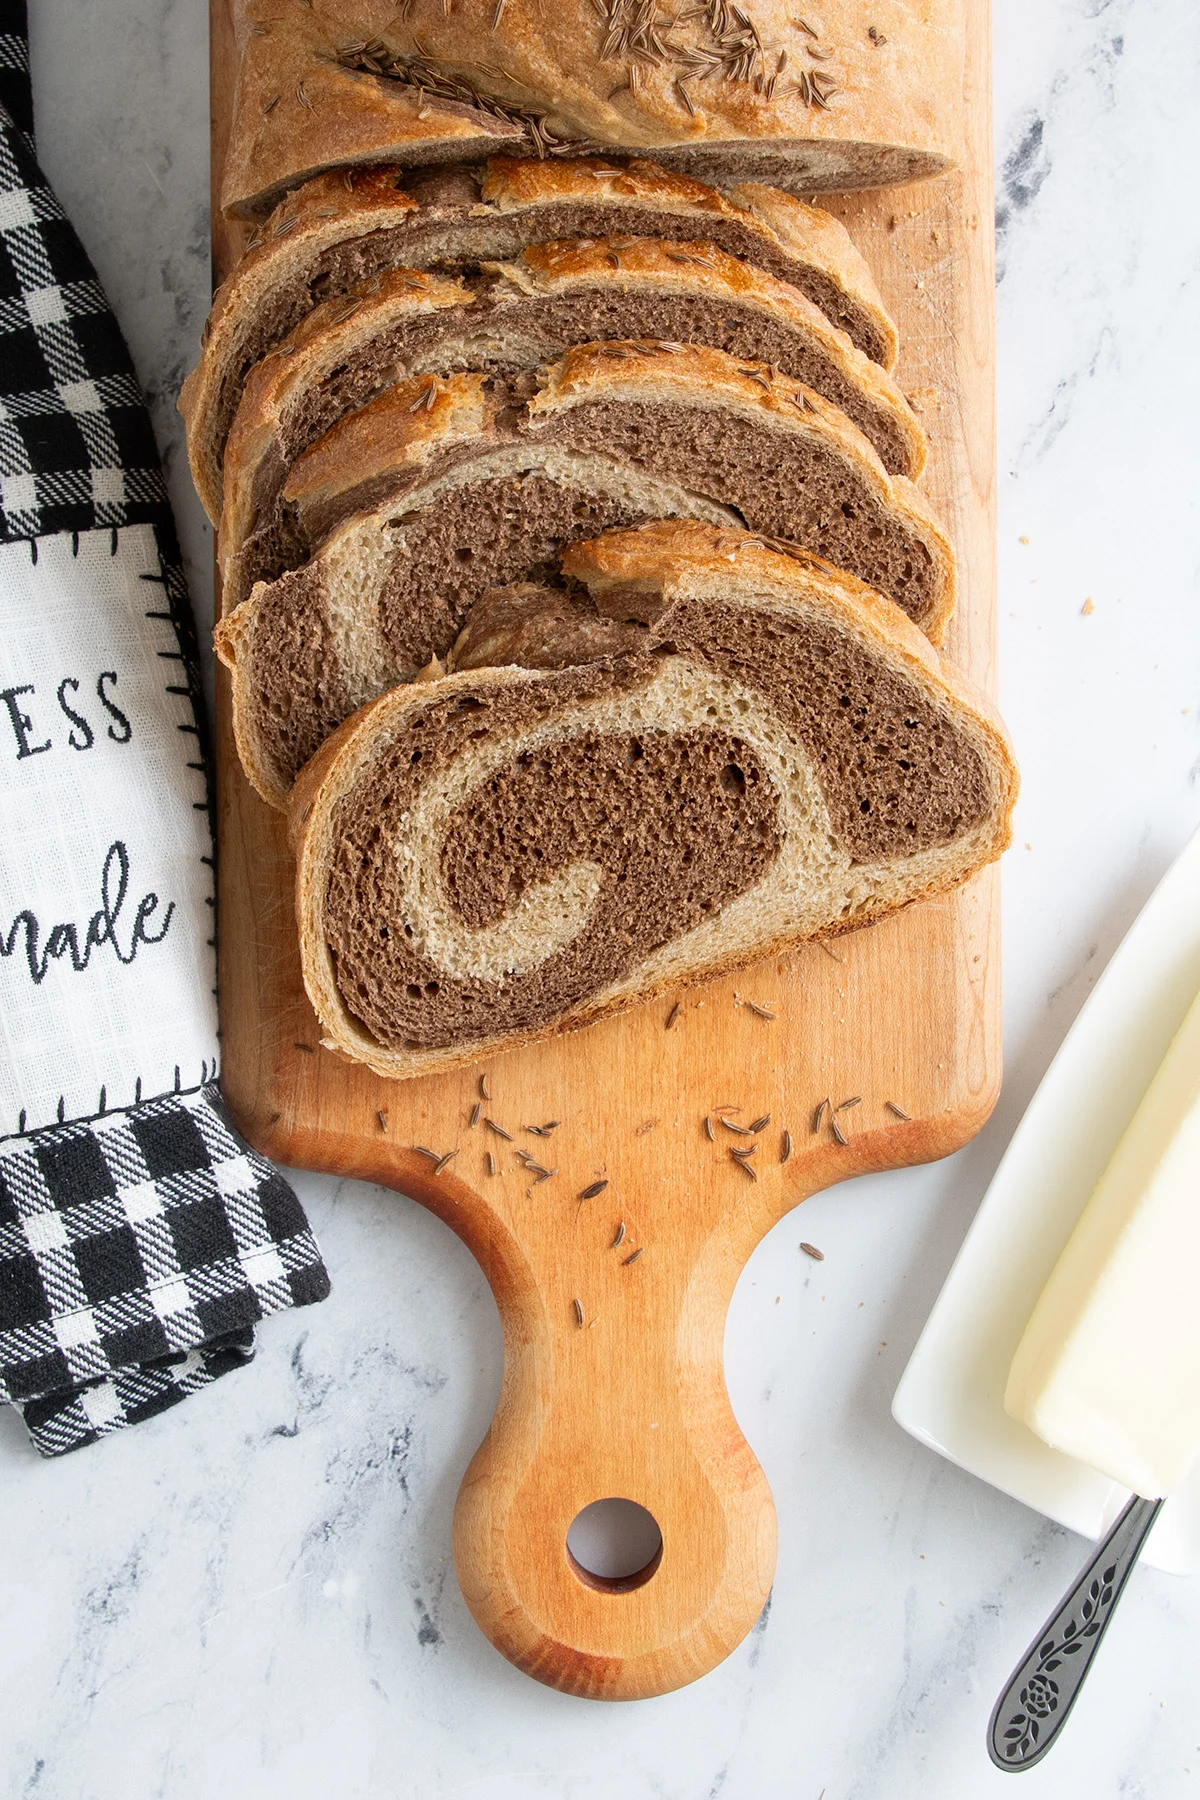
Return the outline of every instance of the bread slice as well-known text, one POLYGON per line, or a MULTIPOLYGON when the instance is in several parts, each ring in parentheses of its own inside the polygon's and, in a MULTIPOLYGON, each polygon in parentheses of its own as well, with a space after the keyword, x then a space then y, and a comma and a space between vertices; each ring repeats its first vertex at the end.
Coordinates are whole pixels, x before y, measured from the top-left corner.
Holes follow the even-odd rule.
POLYGON ((744 535, 684 524, 660 524, 578 545, 566 562, 604 612, 642 616, 643 648, 561 670, 482 668, 391 691, 347 721, 300 776, 288 810, 297 854, 296 903, 304 981, 328 1045, 390 1079, 437 1072, 599 1019, 634 1002, 886 916, 915 900, 945 892, 1000 855, 1008 843, 1017 776, 1003 726, 891 604, 811 558, 784 555, 744 535))
POLYGON ((485 168, 450 168, 404 173, 394 168, 370 168, 317 177, 281 204, 249 241, 246 254, 216 295, 205 331, 200 362, 184 384, 179 404, 188 426, 189 456, 198 493, 215 523, 222 503, 222 453, 247 375, 257 361, 284 340, 316 305, 345 293, 366 279, 392 269, 446 269, 517 258, 527 246, 545 241, 616 235, 705 242, 798 288, 870 358, 890 370, 895 364, 898 339, 864 260, 839 222, 818 209, 784 195, 771 224, 755 209, 739 206, 704 184, 640 161, 622 163, 592 158, 567 163, 495 157, 485 168))
POLYGON ((471 606, 488 588, 555 571, 558 550, 576 537, 648 519, 690 517, 734 525, 735 514, 684 486, 656 479, 645 469, 580 452, 472 431, 468 393, 457 410, 444 389, 481 379, 462 375, 442 385, 434 411, 415 414, 410 449, 413 486, 378 510, 349 519, 305 566, 255 586, 249 598, 219 622, 213 635, 217 653, 232 673, 232 717, 239 756, 250 782, 269 804, 282 809, 298 770, 355 708, 448 654, 471 606), (442 411, 458 411, 463 428, 457 440, 442 411), (433 435, 448 447, 441 458, 426 455, 433 435))
POLYGON ((735 506, 748 526, 814 550, 896 602, 937 644, 941 642, 955 605, 956 573, 950 541, 919 491, 903 476, 889 477, 871 444, 843 412, 806 386, 769 367, 698 346, 633 343, 574 347, 549 368, 527 410, 530 433, 645 462, 663 477, 705 487, 720 480, 722 504, 735 506))
POLYGON ((807 20, 786 0, 747 0, 744 9, 716 0, 686 9, 632 7, 615 0, 454 0, 453 6, 395 9, 376 0, 241 0, 237 98, 221 199, 227 209, 254 211, 319 168, 387 159, 411 165, 483 154, 506 139, 524 151, 554 157, 608 147, 635 149, 703 179, 764 181, 799 192, 820 192, 915 180, 948 169, 958 158, 964 55, 962 0, 840 0, 829 0, 807 20))
POLYGON ((530 247, 514 263, 494 265, 467 283, 404 270, 387 273, 318 308, 250 373, 226 446, 219 544, 227 611, 245 597, 253 580, 274 578, 282 569, 248 560, 231 586, 231 560, 252 533, 270 533, 289 466, 303 450, 345 415, 406 374, 481 369, 515 373, 551 361, 578 342, 648 337, 709 345, 737 357, 771 365, 815 390, 841 409, 872 443, 888 472, 918 477, 928 452, 924 432, 897 385, 796 289, 712 246, 635 238, 604 238, 530 247))
POLYGON ((892 373, 899 351, 898 331, 886 309, 869 266, 844 225, 829 212, 793 194, 772 188, 769 206, 762 204, 760 189, 751 188, 745 203, 704 182, 638 158, 592 157, 557 163, 496 155, 489 162, 481 186, 481 200, 511 221, 535 207, 542 229, 529 242, 612 235, 704 240, 800 289, 866 355, 892 373), (594 221, 588 224, 574 209, 591 209, 594 221), (556 223, 556 208, 566 209, 556 223), (603 197, 597 209, 596 189, 603 197))
POLYGON ((613 344, 575 349, 551 368, 540 391, 521 409, 478 374, 415 378, 348 418, 298 460, 287 488, 293 543, 327 541, 306 563, 254 590, 214 633, 218 653, 233 672, 233 714, 239 753, 252 783, 273 805, 281 805, 299 767, 353 708, 448 652, 469 610, 489 588, 542 577, 565 545, 601 530, 663 517, 750 523, 769 536, 811 544, 879 576, 930 630, 942 628, 953 601, 954 564, 947 541, 908 483, 887 478, 869 446, 837 411, 802 388, 715 352, 613 344))
POLYGON ((810 548, 896 601, 937 643, 943 636, 955 602, 955 561, 947 538, 919 491, 903 477, 889 477, 871 445, 841 411, 810 389, 770 368, 703 347, 640 339, 574 346, 540 373, 530 398, 523 383, 486 382, 477 376, 425 377, 395 386, 341 421, 297 459, 283 489, 284 506, 304 541, 314 545, 354 512, 371 509, 412 485, 414 456, 434 456, 441 432, 454 435, 458 457, 470 455, 470 436, 479 431, 605 456, 737 508, 748 527, 810 548))

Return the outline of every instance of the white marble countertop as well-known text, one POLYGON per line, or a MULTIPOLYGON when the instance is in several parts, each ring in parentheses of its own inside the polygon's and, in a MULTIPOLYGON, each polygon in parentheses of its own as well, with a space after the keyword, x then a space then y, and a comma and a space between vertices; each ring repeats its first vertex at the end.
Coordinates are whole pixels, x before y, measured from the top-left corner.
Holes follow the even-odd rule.
MULTIPOLYGON (((256 1363, 165 1416, 54 1465, 35 1461, 16 1418, 0 1413, 0 1796, 4 1799, 442 1800, 660 1800, 972 1800, 1005 1787, 986 1759, 983 1730, 999 1683, 1081 1562, 1084 1543, 926 1452, 891 1423, 891 1393, 1005 1143, 1061 1038, 1132 917, 1200 817, 1200 535, 1197 516, 1200 365, 1189 348, 1199 320, 1200 10, 1189 0, 1000 0, 996 43, 1003 702, 1026 782, 1004 886, 1007 1078, 997 1115, 972 1146, 944 1164, 863 1180, 807 1203, 760 1246, 737 1290, 728 1326, 728 1386, 778 1502, 781 1553, 769 1616, 722 1667, 683 1692, 640 1704, 604 1706, 553 1693, 516 1672, 485 1643, 459 1597, 449 1554, 452 1498, 499 1390, 500 1336, 495 1308, 474 1261, 442 1225, 404 1198, 355 1183, 297 1179, 334 1276, 332 1300, 268 1322, 256 1363), (797 1252, 803 1236, 827 1252, 819 1267, 797 1252)), ((187 478, 174 400, 208 305, 205 0, 30 0, 39 149, 112 297, 155 411, 201 614, 209 600, 209 541, 187 478)), ((1200 1584, 1139 1570, 1063 1739, 1023 1790, 1066 1800, 1165 1800, 1200 1792, 1200 1584)))

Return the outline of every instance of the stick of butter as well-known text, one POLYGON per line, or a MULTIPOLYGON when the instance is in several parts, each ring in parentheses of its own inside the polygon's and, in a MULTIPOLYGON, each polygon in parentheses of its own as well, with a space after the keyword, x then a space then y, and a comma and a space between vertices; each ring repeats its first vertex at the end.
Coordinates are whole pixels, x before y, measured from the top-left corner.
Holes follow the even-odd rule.
POLYGON ((1047 1282, 1015 1354, 1005 1393, 1005 1410, 1047 1442, 1147 1499, 1170 1495, 1200 1452, 1200 997, 1193 1004, 1047 1282))

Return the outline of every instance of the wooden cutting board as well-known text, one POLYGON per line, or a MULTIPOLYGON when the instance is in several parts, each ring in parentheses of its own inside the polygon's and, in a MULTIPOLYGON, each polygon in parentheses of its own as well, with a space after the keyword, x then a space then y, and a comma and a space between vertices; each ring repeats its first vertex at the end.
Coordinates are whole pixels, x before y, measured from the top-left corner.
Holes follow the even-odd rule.
MULTIPOLYGON (((896 919, 680 995, 678 1016, 661 1005, 490 1062, 483 1111, 508 1137, 471 1122, 483 1070, 405 1083, 386 1082, 326 1052, 301 984, 293 915, 292 867, 281 820, 247 788, 233 751, 226 677, 219 675, 220 980, 225 1096, 250 1141, 281 1163, 384 1183, 428 1206, 465 1241, 487 1275, 504 1323, 505 1367, 498 1411, 463 1480, 454 1518, 455 1567, 470 1610, 492 1643, 517 1666, 553 1687, 596 1698, 636 1698, 672 1690, 711 1670, 757 1620, 773 1579, 776 1517, 765 1477, 732 1416, 721 1367, 725 1316, 739 1273, 761 1237, 806 1196, 855 1175, 942 1157, 966 1143, 992 1111, 1000 1081, 998 881, 992 870, 949 899, 915 907, 896 919), (567 1530, 583 1506, 609 1496, 635 1500, 655 1515, 662 1552, 642 1575, 617 1584, 590 1577, 567 1553, 567 1530), (762 1118, 752 1180, 728 1153, 750 1141, 704 1121, 724 1107, 738 1124, 762 1118), (529 1150, 553 1175, 534 1181, 516 1151, 529 1150), (455 1154, 440 1176, 415 1146, 455 1154), (559 1121, 547 1139, 526 1127, 559 1121)), ((932 184, 831 201, 864 252, 902 333, 901 377, 933 441, 926 489, 951 531, 961 562, 961 599, 948 653, 981 687, 994 686, 994 366, 989 14, 986 0, 970 0, 964 173, 932 184)), ((230 0, 212 0, 213 186, 218 189, 234 84, 230 0)), ((217 277, 232 266, 244 232, 214 220, 217 277)))

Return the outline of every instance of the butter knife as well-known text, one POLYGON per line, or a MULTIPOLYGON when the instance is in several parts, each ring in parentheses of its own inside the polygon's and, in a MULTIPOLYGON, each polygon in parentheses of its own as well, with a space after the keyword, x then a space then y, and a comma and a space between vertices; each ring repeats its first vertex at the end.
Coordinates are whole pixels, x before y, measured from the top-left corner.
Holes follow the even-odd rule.
POLYGON ((1003 1770, 1018 1771, 1032 1767, 1044 1757, 1055 1742, 1078 1695, 1123 1590, 1163 1502, 1134 1496, 1016 1667, 992 1714, 988 1731, 988 1750, 994 1764, 1003 1770))

